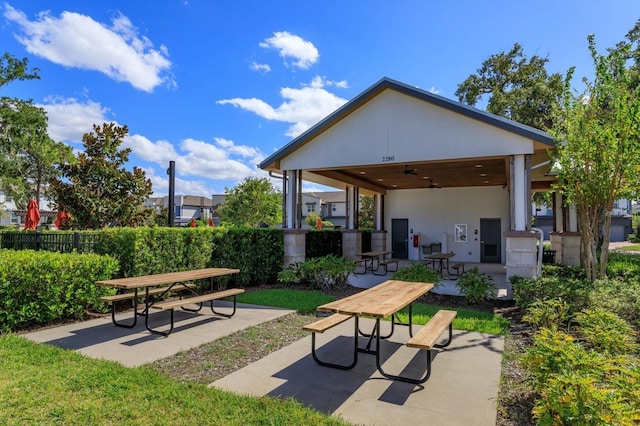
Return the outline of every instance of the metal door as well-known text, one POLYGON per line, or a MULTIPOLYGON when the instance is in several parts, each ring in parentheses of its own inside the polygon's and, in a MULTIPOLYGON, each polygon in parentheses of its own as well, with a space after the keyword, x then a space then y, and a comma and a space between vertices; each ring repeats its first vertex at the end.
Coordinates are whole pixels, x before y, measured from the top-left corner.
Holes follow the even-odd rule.
POLYGON ((480 226, 481 252, 480 261, 483 263, 501 263, 501 223, 500 219, 480 219, 480 226))
POLYGON ((392 219, 391 239, 392 241, 392 258, 401 259, 408 259, 408 219, 392 219))

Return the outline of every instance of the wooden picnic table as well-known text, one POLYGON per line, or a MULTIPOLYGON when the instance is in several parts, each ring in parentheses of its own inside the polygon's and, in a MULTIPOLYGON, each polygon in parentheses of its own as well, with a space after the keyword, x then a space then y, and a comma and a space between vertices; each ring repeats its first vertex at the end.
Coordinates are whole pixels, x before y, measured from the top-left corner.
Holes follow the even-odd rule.
POLYGON ((235 313, 235 296, 245 291, 241 289, 230 289, 217 292, 213 292, 213 278, 239 273, 240 269, 222 268, 205 268, 202 269, 165 273, 97 281, 98 285, 117 288, 126 292, 110 296, 105 296, 100 299, 112 303, 112 321, 114 325, 127 328, 133 328, 137 322, 137 316, 141 315, 145 316, 145 326, 150 332, 167 336, 173 329, 173 308, 178 307, 193 312, 198 312, 202 307, 202 302, 209 301, 212 312, 229 317, 235 313), (149 326, 149 313, 151 308, 171 310, 171 327, 168 332, 154 329, 149 326), (117 322, 115 315, 116 309, 114 303, 121 300, 133 300, 134 314, 132 323, 117 322), (222 314, 215 311, 213 305, 213 300, 233 296, 234 301, 233 314, 222 314), (200 295, 195 291, 195 287, 191 281, 209 279, 211 283, 210 288, 212 292, 200 295), (178 301, 161 301, 169 295, 179 292, 191 293, 192 297, 182 298, 178 301), (136 311, 138 299, 144 299, 145 309, 141 312, 136 311), (200 306, 196 309, 185 308, 184 305, 196 303, 200 306), (143 289, 144 295, 138 293, 143 289))
POLYGON ((356 257, 357 256, 361 257, 364 262, 364 272, 358 272, 358 274, 364 274, 368 271, 377 271, 380 265, 380 262, 385 260, 386 255, 393 253, 390 251, 370 251, 368 252, 364 252, 356 253, 356 257))
MULTIPOLYGON (((404 325, 409 327, 409 335, 413 338, 412 321, 413 310, 411 305, 435 286, 431 283, 409 282, 394 280, 389 280, 374 287, 344 298, 317 307, 317 312, 330 312, 334 314, 304 328, 312 333, 312 354, 315 361, 320 365, 347 370, 353 368, 357 363, 359 353, 372 354, 376 356, 376 365, 378 370, 383 376, 391 379, 415 383, 422 383, 426 378, 418 380, 386 373, 382 367, 380 357, 380 340, 392 337, 396 325, 404 325), (351 318, 355 319, 353 360, 350 365, 342 365, 321 361, 317 356, 315 346, 315 335, 351 318), (362 316, 375 319, 375 325, 371 334, 363 333, 359 327, 359 320, 362 316), (391 328, 389 334, 381 336, 381 319, 391 316, 391 328), (408 306, 408 323, 401 323, 397 317, 397 312, 408 306), (358 335, 368 337, 368 344, 363 348, 358 346, 358 335), (371 349, 372 342, 375 338, 375 349, 371 349)), ((428 360, 428 372, 430 367, 430 354, 428 360)))
POLYGON ((451 252, 447 253, 438 253, 427 255, 426 254, 425 259, 430 260, 432 263, 433 270, 436 271, 436 270, 440 273, 441 277, 445 268, 449 273, 449 259, 456 255, 454 254, 456 253, 451 252))

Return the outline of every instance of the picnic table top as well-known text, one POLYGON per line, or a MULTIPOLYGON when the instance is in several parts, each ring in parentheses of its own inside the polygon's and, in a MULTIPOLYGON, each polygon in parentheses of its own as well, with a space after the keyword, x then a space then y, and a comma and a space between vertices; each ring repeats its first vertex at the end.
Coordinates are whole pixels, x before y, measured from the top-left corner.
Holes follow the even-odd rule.
POLYGON ((206 268, 202 269, 174 272, 131 277, 97 281, 96 284, 100 285, 126 289, 130 289, 137 288, 168 284, 185 281, 208 278, 222 276, 239 273, 240 269, 222 268, 206 268))

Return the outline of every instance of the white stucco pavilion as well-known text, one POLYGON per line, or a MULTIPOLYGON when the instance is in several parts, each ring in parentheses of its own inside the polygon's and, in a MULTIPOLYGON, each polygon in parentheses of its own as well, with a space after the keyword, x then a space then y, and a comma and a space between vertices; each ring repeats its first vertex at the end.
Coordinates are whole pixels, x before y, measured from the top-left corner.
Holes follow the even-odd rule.
MULTIPOLYGON (((535 276, 538 272, 537 233, 531 230, 531 191, 548 191, 556 178, 550 174, 549 150, 556 149, 553 140, 548 133, 468 106, 385 77, 266 159, 259 165, 262 169, 281 174, 283 178, 285 245, 285 264, 304 260, 304 232, 302 228, 302 180, 309 181, 345 190, 347 205, 347 225, 343 231, 343 255, 354 258, 361 249, 361 235, 358 230, 357 201, 361 194, 374 196, 375 228, 372 234, 372 250, 391 250, 394 257, 420 260, 422 244, 441 243, 443 251, 456 253, 455 261, 504 264, 508 275, 535 276), (414 248, 414 238, 419 240, 414 248)), ((559 198, 555 209, 557 220, 551 242, 560 262, 570 264, 575 263, 579 241, 574 215, 563 214, 559 198)))

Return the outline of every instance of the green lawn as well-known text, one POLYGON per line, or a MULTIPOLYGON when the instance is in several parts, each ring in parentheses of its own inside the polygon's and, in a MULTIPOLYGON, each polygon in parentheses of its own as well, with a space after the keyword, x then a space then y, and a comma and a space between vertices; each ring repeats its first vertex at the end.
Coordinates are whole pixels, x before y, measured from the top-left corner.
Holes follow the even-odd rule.
POLYGON ((114 362, 91 359, 74 352, 43 344, 35 344, 13 334, 0 337, 0 423, 4 425, 185 425, 335 425, 346 424, 337 419, 310 410, 293 400, 281 400, 273 398, 252 398, 208 388, 204 385, 180 384, 147 368, 127 368, 114 362))
MULTIPOLYGON (((440 309, 448 309, 455 310, 459 313, 453 323, 454 329, 458 330, 473 331, 492 334, 505 334, 509 324, 508 320, 499 315, 474 310, 430 305, 415 303, 413 309, 413 324, 423 325, 440 309)), ((318 306, 332 301, 336 299, 318 291, 311 291, 280 289, 271 289, 261 291, 244 293, 238 296, 238 302, 268 306, 295 309, 302 313, 314 313, 318 306)), ((406 309, 400 313, 400 320, 408 321, 408 315, 406 309)))

